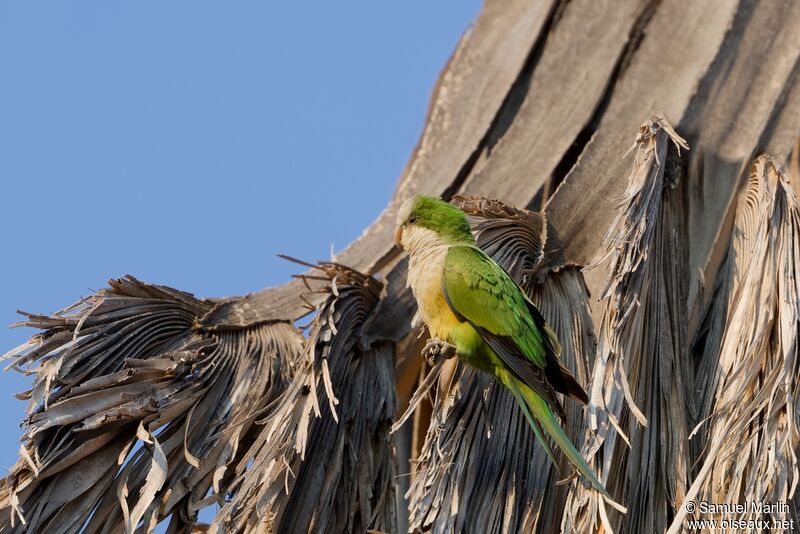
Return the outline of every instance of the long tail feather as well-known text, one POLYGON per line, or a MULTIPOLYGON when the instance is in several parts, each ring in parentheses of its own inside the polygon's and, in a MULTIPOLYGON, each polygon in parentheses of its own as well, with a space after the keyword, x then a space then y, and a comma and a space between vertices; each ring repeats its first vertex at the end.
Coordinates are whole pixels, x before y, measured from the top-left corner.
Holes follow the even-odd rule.
POLYGON ((524 413, 537 439, 556 468, 559 473, 561 472, 560 467, 548 442, 544 435, 541 427, 535 418, 531 414, 519 385, 513 378, 508 385, 508 386, 524 413))
POLYGON ((579 473, 587 479, 593 488, 602 494, 607 502, 622 513, 626 511, 624 507, 614 501, 592 470, 564 432, 555 416, 545 401, 530 388, 520 381, 509 375, 500 378, 514 395, 527 418, 536 436, 552 460, 556 463, 549 445, 542 435, 542 429, 549 436, 579 473))

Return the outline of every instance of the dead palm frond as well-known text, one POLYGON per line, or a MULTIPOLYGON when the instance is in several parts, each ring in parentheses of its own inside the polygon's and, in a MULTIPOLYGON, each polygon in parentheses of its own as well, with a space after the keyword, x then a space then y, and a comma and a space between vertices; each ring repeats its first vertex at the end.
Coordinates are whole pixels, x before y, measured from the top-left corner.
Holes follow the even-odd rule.
POLYGON ((388 433, 395 416, 394 357, 392 344, 380 343, 364 346, 359 343, 362 325, 378 302, 382 285, 376 280, 338 264, 322 263, 318 269, 329 283, 320 290, 326 295, 311 326, 310 338, 292 384, 276 403, 270 414, 258 422, 261 429, 250 447, 236 466, 237 476, 232 485, 233 496, 217 516, 211 530, 225 532, 362 532, 371 529, 388 532, 397 531, 396 505, 394 491, 395 462, 394 445, 388 433))
POLYGON ((523 415, 516 407, 513 397, 490 377, 459 362, 451 361, 441 377, 433 407, 434 412, 421 454, 415 467, 415 476, 408 496, 410 511, 409 525, 412 530, 438 533, 467 531, 473 528, 501 532, 527 532, 535 522, 540 510, 543 492, 550 484, 550 469, 542 469, 549 461, 542 450, 536 446, 523 415))
MULTIPOLYGON (((800 209, 793 189, 775 161, 763 155, 754 161, 747 183, 740 195, 730 244, 706 323, 703 341, 699 348, 698 384, 705 384, 697 431, 704 444, 697 474, 685 499, 721 503, 788 503, 795 492, 798 482, 797 454, 800 443, 798 428, 798 386, 800 382, 798 352, 798 329, 800 321, 800 261, 800 209)), ((788 520, 788 509, 775 508, 765 511, 747 506, 729 517, 744 520, 788 520)), ((681 512, 669 530, 677 532, 685 515, 681 512)))
POLYGON ((14 368, 36 374, 33 389, 23 395, 29 402, 20 460, 5 480, 0 496, 1 532, 75 532, 85 527, 85 532, 133 531, 141 521, 148 530, 161 519, 173 515, 173 529, 192 523, 210 490, 219 491, 228 464, 234 460, 239 442, 249 432, 249 426, 232 423, 270 403, 287 384, 293 360, 301 350, 302 337, 290 324, 278 323, 235 332, 219 332, 211 336, 195 330, 195 322, 212 308, 211 304, 174 289, 146 284, 130 277, 111 281, 111 286, 52 316, 29 315, 22 324, 46 330, 4 356, 14 368))
MULTIPOLYGON (((629 508, 623 530, 633 532, 659 532, 666 528, 688 485, 688 434, 686 384, 690 379, 686 357, 686 338, 687 250, 684 235, 684 207, 678 151, 688 147, 663 118, 654 118, 640 128, 632 149, 635 153, 626 191, 620 200, 618 213, 605 238, 610 271, 602 297, 607 300, 601 323, 589 411, 589 429, 585 443, 586 455, 593 456, 608 490, 629 508)), ((575 528, 584 529, 593 524, 594 507, 584 507, 583 502, 588 498, 579 491, 568 506, 568 524, 575 528)), ((619 531, 623 525, 618 514, 609 516, 603 502, 597 502, 597 510, 607 528, 619 531)))
MULTIPOLYGON (((544 282, 533 287, 531 296, 558 335, 561 342, 561 361, 567 367, 574 370, 579 383, 589 391, 596 352, 596 339, 589 304, 589 293, 579 268, 566 267, 548 275, 544 282)), ((585 531, 594 530, 596 513, 585 513, 586 525, 573 524, 573 517, 585 507, 593 507, 598 505, 591 491, 585 491, 581 484, 573 483, 566 487, 560 485, 555 489, 559 492, 549 500, 548 520, 538 527, 538 532, 585 531), (571 503, 572 516, 564 512, 568 497, 571 503)), ((579 447, 587 425, 587 417, 585 407, 575 402, 564 402, 566 419, 562 424, 575 445, 579 447)), ((561 466, 563 474, 569 473, 570 465, 564 461, 561 466)))

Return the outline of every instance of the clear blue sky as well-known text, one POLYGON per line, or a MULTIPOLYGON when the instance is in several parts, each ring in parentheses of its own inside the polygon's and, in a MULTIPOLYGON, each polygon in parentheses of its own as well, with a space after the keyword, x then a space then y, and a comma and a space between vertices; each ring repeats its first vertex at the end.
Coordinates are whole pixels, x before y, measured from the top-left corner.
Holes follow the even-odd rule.
MULTIPOLYGON (((332 245, 338 252, 375 218, 385 204, 420 133, 433 83, 456 43, 479 11, 479 0, 380 2, 363 0, 340 2, 186 2, 3 2, 0 6, 0 221, 4 251, 0 265, 0 325, 16 322, 15 309, 52 313, 105 284, 106 279, 129 273, 147 281, 173 286, 205 297, 241 294, 283 282, 298 268, 274 257, 278 251, 311 260, 327 258, 332 245)), ((28 389, 29 379, 12 372, 0 374, 0 468, 14 464, 24 403, 13 398, 13 393, 28 389)), ((0 354, 24 341, 33 331, 0 327, 0 354)))

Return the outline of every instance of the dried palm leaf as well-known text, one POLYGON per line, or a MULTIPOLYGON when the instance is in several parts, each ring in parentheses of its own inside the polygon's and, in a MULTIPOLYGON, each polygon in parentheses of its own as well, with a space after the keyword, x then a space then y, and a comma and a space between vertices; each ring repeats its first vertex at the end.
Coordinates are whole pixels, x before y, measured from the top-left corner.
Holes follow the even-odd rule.
MULTIPOLYGON (((800 368, 798 357, 798 328, 800 321, 800 271, 800 211, 794 191, 774 161, 765 155, 754 160, 749 178, 739 197, 732 236, 712 306, 706 319, 705 337, 701 346, 698 381, 712 393, 704 396, 700 411, 701 422, 696 431, 705 437, 703 461, 685 499, 714 503, 788 503, 794 494, 798 481, 797 449, 800 444, 798 428, 800 368)), ((776 506, 764 511, 748 505, 724 518, 747 520, 788 520, 789 506, 776 506)), ((687 510, 683 507, 670 528, 670 532, 679 532, 687 510)), ((742 528, 749 533, 760 528, 742 528)))
POLYGON ((596 523, 598 515, 608 531, 661 532, 667 527, 688 486, 688 433, 686 389, 689 377, 685 337, 686 297, 688 279, 683 204, 678 150, 688 147, 663 118, 653 118, 640 128, 632 148, 635 152, 633 166, 617 215, 605 238, 607 252, 602 261, 610 259, 610 270, 602 298, 607 299, 602 319, 591 393, 589 427, 584 444, 584 452, 600 470, 607 489, 628 507, 628 515, 609 514, 603 502, 581 488, 570 496, 564 522, 565 528, 585 531, 596 523))
POLYGON ((486 532, 516 532, 529 531, 538 516, 543 489, 550 486, 550 470, 540 468, 550 461, 536 444, 524 418, 511 396, 488 376, 460 362, 447 362, 456 368, 443 375, 434 403, 434 413, 415 471, 415 476, 409 492, 410 504, 410 530, 436 533, 477 531, 486 532))
POLYGON ((227 465, 235 458, 238 442, 250 426, 231 423, 267 405, 286 385, 291 362, 301 350, 302 336, 288 323, 266 324, 238 331, 209 334, 194 329, 196 321, 214 305, 170 288, 146 284, 129 277, 111 281, 109 287, 52 316, 27 315, 23 325, 46 330, 4 356, 13 368, 35 375, 33 389, 21 396, 29 400, 21 457, 0 489, 1 532, 104 532, 133 531, 141 521, 148 532, 162 519, 172 514, 174 530, 189 528, 210 489, 218 489, 227 465))
POLYGON ((318 268, 330 282, 320 290, 327 295, 312 324, 310 338, 293 383, 279 400, 273 412, 258 423, 262 425, 253 444, 237 464, 232 499, 220 511, 210 529, 214 532, 364 532, 369 529, 397 532, 396 505, 394 491, 395 461, 393 440, 388 433, 395 416, 394 355, 392 344, 383 342, 364 347, 359 344, 361 327, 379 301, 382 283, 338 264, 322 263, 318 268))
POLYGON ((542 214, 512 207, 499 201, 476 196, 465 197, 456 195, 452 198, 453 203, 466 213, 478 245, 507 271, 510 276, 525 288, 532 286, 531 277, 536 271, 536 266, 542 258, 546 236, 546 225, 542 214))
MULTIPOLYGON (((579 383, 589 389, 596 352, 596 339, 589 304, 589 293, 584 282, 583 275, 578 267, 566 267, 554 273, 550 273, 542 283, 533 287, 531 297, 557 334, 562 346, 561 359, 565 366, 576 371, 575 375, 579 383)), ((548 499, 549 508, 548 520, 539 526, 539 532, 552 532, 589 531, 572 528, 567 521, 562 523, 567 498, 572 496, 572 502, 587 506, 592 504, 587 497, 595 493, 583 490, 583 484, 574 483, 568 486, 568 490, 549 493, 553 498, 548 499)), ((587 412, 585 407, 575 402, 563 402, 567 420, 562 423, 568 436, 575 444, 579 444, 585 432, 587 421, 587 412)), ((569 473, 572 468, 568 462, 562 462, 561 469, 563 473, 569 473)))
MULTIPOLYGON (((434 413, 416 469, 410 492, 410 526, 412 530, 438 532, 509 532, 556 531, 567 488, 556 486, 556 475, 546 454, 537 444, 526 420, 508 391, 485 374, 451 360, 441 374, 434 404, 434 413)), ((489 253, 525 288, 551 323, 563 343, 562 357, 568 368, 576 369, 579 380, 587 380, 594 347, 587 297, 580 272, 572 268, 553 274, 541 285, 535 284, 535 265, 541 258, 545 224, 540 214, 516 209, 493 200, 456 197, 454 202, 468 214, 479 246, 489 253)), ((568 435, 578 436, 582 423, 580 407, 568 406, 566 427, 568 435)), ((561 469, 569 470, 564 460, 561 469)))

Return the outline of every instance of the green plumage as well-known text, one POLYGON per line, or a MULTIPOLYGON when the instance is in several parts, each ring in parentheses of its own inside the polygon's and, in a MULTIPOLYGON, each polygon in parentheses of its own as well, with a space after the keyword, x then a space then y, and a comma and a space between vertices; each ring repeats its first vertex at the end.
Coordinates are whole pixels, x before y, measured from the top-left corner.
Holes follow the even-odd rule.
POLYGON ((451 246, 447 253, 444 271, 444 288, 450 305, 457 314, 480 326, 495 335, 510 337, 532 363, 540 367, 545 367, 545 356, 544 336, 549 335, 539 330, 528 310, 529 301, 513 280, 491 259, 474 246, 451 246))
POLYGON ((420 306, 420 312, 434 337, 455 345, 457 355, 470 364, 492 375, 513 394, 539 441, 555 464, 555 459, 545 435, 549 436, 565 456, 594 487, 610 500, 609 495, 559 425, 556 415, 564 416, 556 391, 585 403, 589 401, 586 393, 559 360, 560 346, 554 332, 528 297, 500 266, 476 246, 465 215, 461 211, 438 199, 419 196, 411 199, 400 209, 396 239, 410 254, 409 281, 420 306))
POLYGON ((492 374, 511 391, 523 410, 536 436, 553 462, 557 466, 553 453, 543 435, 542 430, 550 437, 573 465, 589 480, 593 487, 607 496, 606 491, 559 425, 553 413, 564 414, 547 375, 557 375, 571 387, 561 391, 586 402, 585 393, 557 360, 560 350, 555 334, 526 295, 499 265, 473 245, 453 245, 448 249, 443 272, 443 288, 446 300, 457 317, 471 325, 480 336, 484 343, 463 342, 457 329, 449 341, 455 344, 460 356, 473 365, 492 374), (553 367, 548 374, 548 366, 553 367))

